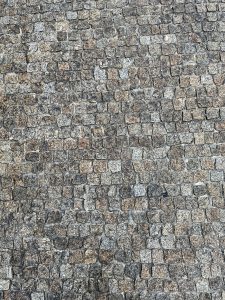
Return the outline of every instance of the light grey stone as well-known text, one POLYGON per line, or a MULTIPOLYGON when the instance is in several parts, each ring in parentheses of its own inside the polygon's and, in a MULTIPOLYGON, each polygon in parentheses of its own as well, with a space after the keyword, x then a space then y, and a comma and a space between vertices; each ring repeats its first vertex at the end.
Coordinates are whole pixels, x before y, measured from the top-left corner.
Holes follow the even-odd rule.
POLYGON ((145 186, 141 184, 138 184, 134 186, 134 196, 137 197, 141 197, 146 195, 146 190, 145 186))
POLYGON ((94 71, 94 75, 96 80, 106 80, 106 73, 104 69, 102 69, 98 66, 96 66, 94 71))
POLYGON ((31 300, 44 300, 45 298, 44 297, 44 293, 39 292, 41 293, 38 292, 36 293, 32 293, 31 296, 31 300))
POLYGON ((0 290, 4 291, 9 290, 10 282, 9 280, 0 279, 0 290))
POLYGON ((112 160, 108 162, 108 167, 109 169, 112 173, 121 172, 121 161, 119 160, 112 160))

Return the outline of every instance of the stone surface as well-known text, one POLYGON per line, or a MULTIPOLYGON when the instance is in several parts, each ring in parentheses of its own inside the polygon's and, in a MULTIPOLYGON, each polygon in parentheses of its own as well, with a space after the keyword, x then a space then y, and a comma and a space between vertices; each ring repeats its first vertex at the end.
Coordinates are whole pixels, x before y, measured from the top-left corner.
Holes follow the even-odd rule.
POLYGON ((152 183, 148 185, 147 189, 147 193, 148 197, 159 197, 167 194, 166 193, 165 191, 164 193, 164 189, 160 186, 158 184, 152 183))
POLYGON ((54 0, 6 0, 0 2, 0 290, 0 300, 166 300, 225 300, 224 284, 225 212, 224 194, 225 146, 225 0, 68 0, 64 1, 54 0))

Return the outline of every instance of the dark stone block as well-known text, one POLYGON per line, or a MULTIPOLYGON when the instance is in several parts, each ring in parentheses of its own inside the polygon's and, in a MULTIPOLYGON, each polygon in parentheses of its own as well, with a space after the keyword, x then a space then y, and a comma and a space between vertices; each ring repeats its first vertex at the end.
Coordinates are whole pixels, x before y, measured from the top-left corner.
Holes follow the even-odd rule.
POLYGON ((39 161, 39 153, 35 152, 29 152, 31 153, 27 153, 25 156, 25 159, 28 161, 34 162, 39 161))
POLYGON ((84 239, 82 238, 78 238, 72 237, 74 238, 69 238, 68 245, 69 249, 79 249, 83 247, 84 239))
POLYGON ((15 187, 15 189, 13 191, 13 200, 26 200, 27 198, 27 188, 23 187, 15 187))
POLYGON ((203 183, 199 184, 197 184, 193 186, 194 195, 199 196, 205 195, 208 194, 208 190, 206 185, 203 183))
POLYGON ((130 263, 132 264, 128 264, 125 266, 124 273, 127 277, 129 277, 134 280, 140 275, 141 268, 140 264, 136 263, 130 263))
POLYGON ((89 269, 89 273, 91 278, 97 278, 102 276, 102 268, 100 264, 96 263, 97 264, 91 264, 89 269))
POLYGON ((58 237, 54 238, 53 242, 56 249, 63 250, 65 250, 66 249, 68 245, 68 241, 66 237, 65 238, 63 237, 58 237))
POLYGON ((47 223, 57 223, 61 222, 62 218, 62 212, 58 211, 52 211, 48 213, 47 216, 47 223))
POLYGON ((149 198, 156 197, 162 197, 160 196, 167 197, 168 195, 166 191, 164 191, 164 190, 160 185, 153 183, 152 183, 148 185, 147 190, 147 194, 149 198))

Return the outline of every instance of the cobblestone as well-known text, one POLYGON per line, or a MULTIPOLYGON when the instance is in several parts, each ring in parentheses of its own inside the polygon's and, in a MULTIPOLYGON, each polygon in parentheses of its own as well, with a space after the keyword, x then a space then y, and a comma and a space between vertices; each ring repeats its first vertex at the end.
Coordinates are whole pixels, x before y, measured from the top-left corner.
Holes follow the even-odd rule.
POLYGON ((225 300, 224 283, 225 212, 224 201, 225 135, 225 41, 225 0, 68 0, 64 1, 48 0, 1 0, 0 5, 0 240, 0 299, 7 300, 135 300, 225 300))

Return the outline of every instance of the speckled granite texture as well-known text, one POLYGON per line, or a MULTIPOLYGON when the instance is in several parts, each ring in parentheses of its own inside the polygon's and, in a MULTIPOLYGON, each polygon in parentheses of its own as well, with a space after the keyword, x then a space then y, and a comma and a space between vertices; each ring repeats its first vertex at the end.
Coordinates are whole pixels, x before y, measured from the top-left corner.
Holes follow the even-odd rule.
POLYGON ((7 300, 204 300, 225 300, 225 221, 224 198, 225 134, 225 0, 0 0, 0 299, 7 300))

